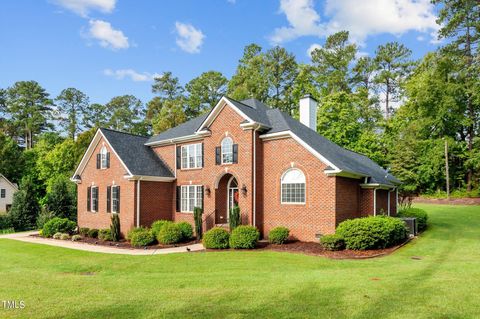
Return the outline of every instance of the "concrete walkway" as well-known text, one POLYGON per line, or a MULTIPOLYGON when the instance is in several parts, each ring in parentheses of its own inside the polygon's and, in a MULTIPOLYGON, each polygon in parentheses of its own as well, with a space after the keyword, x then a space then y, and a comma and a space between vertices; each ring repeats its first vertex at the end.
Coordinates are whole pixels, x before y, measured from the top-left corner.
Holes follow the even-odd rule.
POLYGON ((85 251, 94 252, 114 254, 135 255, 153 255, 162 254, 181 253, 188 252, 187 248, 189 248, 191 252, 204 250, 203 244, 195 244, 186 246, 158 249, 151 249, 147 250, 110 247, 109 246, 95 245, 79 242, 75 242, 67 240, 61 240, 33 237, 29 235, 38 234, 38 231, 28 231, 30 232, 25 232, 2 235, 0 235, 0 239, 11 239, 31 243, 42 244, 85 251))

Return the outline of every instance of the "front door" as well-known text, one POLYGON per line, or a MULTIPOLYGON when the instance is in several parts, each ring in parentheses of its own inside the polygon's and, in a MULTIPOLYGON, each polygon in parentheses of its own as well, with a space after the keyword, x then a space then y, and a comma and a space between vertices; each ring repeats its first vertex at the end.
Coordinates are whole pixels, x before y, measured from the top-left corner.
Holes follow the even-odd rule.
POLYGON ((227 208, 226 217, 227 215, 227 221, 228 221, 230 213, 230 209, 236 206, 238 206, 239 202, 239 192, 237 180, 232 175, 232 177, 229 181, 228 186, 227 184, 228 189, 227 208))

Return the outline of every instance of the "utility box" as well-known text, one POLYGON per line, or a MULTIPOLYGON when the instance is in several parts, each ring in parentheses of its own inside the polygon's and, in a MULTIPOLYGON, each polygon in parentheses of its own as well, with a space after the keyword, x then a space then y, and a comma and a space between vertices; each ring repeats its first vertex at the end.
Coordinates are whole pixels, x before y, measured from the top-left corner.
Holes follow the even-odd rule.
POLYGON ((410 236, 416 236, 418 233, 417 219, 413 217, 402 217, 404 218, 400 218, 405 224, 410 236))

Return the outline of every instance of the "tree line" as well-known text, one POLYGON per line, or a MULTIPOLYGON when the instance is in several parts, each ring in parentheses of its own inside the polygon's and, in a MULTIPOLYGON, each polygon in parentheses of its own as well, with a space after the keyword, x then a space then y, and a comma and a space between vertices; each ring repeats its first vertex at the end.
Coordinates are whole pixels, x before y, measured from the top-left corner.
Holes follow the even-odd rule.
POLYGON ((22 81, 0 90, 0 172, 15 182, 30 180, 40 202, 47 195, 55 180, 68 178, 83 154, 96 128, 104 127, 141 135, 156 134, 209 111, 224 94, 236 99, 255 98, 298 119, 298 100, 306 94, 312 94, 318 101, 317 132, 345 148, 367 155, 401 179, 403 193, 431 193, 445 191, 446 180, 445 163, 445 142, 448 147, 449 181, 454 189, 478 194, 480 174, 480 153, 479 124, 480 110, 479 3, 473 0, 434 0, 439 6, 439 36, 446 44, 418 60, 413 59, 411 50, 399 42, 390 42, 379 45, 372 56, 362 56, 357 46, 351 42, 347 30, 328 36, 323 46, 312 51, 309 63, 300 63, 292 53, 281 47, 265 49, 256 44, 247 45, 230 80, 219 71, 205 72, 183 85, 173 73, 166 72, 155 78, 152 87, 153 98, 145 104, 133 95, 115 96, 106 104, 91 103, 87 95, 76 88, 67 88, 54 98, 36 81, 22 81))

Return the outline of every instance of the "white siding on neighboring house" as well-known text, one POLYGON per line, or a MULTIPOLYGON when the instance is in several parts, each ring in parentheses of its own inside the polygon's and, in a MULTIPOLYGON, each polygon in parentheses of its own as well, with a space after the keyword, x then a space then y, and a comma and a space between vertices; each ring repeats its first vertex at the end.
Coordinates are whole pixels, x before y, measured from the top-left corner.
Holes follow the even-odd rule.
POLYGON ((7 207, 11 205, 13 201, 13 194, 18 190, 16 186, 14 185, 9 181, 1 174, 0 175, 0 214, 5 212, 7 211, 7 207))

